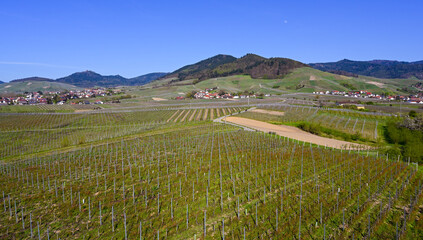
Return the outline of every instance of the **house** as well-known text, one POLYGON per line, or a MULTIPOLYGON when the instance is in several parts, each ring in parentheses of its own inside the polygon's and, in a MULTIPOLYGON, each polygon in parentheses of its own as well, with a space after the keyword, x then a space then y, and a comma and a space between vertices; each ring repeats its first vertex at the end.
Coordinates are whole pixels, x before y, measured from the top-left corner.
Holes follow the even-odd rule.
POLYGON ((104 103, 100 100, 98 100, 94 103, 97 104, 102 104, 104 103))
POLYGON ((37 104, 37 103, 36 99, 30 99, 29 101, 28 99, 28 104, 33 105, 37 104))
POLYGON ((217 94, 219 93, 211 93, 210 96, 212 98, 219 98, 221 97, 217 94))
POLYGON ((182 96, 178 96, 177 98, 176 96, 176 100, 182 100, 186 99, 182 96))
POLYGON ((47 104, 48 103, 46 98, 40 98, 39 100, 38 98, 38 103, 41 104, 47 104))
POLYGON ((26 100, 23 98, 18 98, 16 101, 17 104, 19 105, 23 105, 28 104, 27 100, 26 100))

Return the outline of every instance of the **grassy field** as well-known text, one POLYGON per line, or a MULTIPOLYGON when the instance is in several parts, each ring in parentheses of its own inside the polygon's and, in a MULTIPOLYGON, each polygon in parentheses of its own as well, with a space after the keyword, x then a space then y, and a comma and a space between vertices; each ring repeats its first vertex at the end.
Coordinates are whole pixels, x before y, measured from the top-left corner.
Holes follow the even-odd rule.
MULTIPOLYGON (((189 239, 419 239, 423 236, 421 215, 423 170, 412 163, 400 161, 395 157, 374 153, 336 150, 298 142, 287 138, 256 132, 243 131, 234 126, 212 122, 215 118, 239 112, 248 107, 223 106, 219 103, 194 102, 192 107, 170 101, 160 106, 153 102, 150 108, 133 103, 121 108, 113 107, 96 112, 58 113, 0 113, 0 220, 0 238, 7 239, 189 239)), ((385 117, 352 112, 336 112, 291 106, 275 107, 264 100, 262 108, 286 112, 286 116, 249 115, 265 121, 293 122, 300 118, 332 128, 337 120, 339 131, 352 132, 354 126, 369 139, 374 139, 375 121, 383 122, 385 117)))

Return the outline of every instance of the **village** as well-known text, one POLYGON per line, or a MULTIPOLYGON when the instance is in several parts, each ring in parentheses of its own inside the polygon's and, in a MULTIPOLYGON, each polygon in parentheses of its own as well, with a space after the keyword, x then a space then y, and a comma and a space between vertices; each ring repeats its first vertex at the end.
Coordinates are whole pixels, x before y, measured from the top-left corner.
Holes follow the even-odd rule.
POLYGON ((313 94, 318 95, 331 95, 347 97, 358 98, 366 98, 379 100, 392 101, 400 101, 409 103, 414 104, 423 104, 423 93, 421 93, 413 95, 406 96, 402 95, 391 95, 377 94, 367 91, 349 91, 349 92, 333 90, 334 91, 325 91, 313 92, 313 94))
MULTIPOLYGON (((269 94, 257 94, 253 92, 243 91, 245 92, 233 93, 228 93, 222 90, 218 90, 218 86, 213 88, 207 88, 204 90, 187 94, 187 98, 204 99, 236 99, 257 98, 263 98, 263 96, 268 97, 272 96, 269 94)), ((175 99, 180 100, 184 99, 184 97, 180 96, 175 99)))
MULTIPOLYGON (((20 95, 12 97, 0 97, 0 105, 26 105, 49 104, 53 104, 62 105, 66 103, 75 104, 91 104, 92 102, 88 100, 93 98, 100 97, 110 96, 112 95, 121 94, 121 89, 116 89, 95 88, 89 89, 62 92, 58 91, 53 92, 49 91, 43 92, 40 91, 36 92, 26 92, 20 95)), ((103 104, 103 101, 99 100, 95 100, 93 104, 103 104)))

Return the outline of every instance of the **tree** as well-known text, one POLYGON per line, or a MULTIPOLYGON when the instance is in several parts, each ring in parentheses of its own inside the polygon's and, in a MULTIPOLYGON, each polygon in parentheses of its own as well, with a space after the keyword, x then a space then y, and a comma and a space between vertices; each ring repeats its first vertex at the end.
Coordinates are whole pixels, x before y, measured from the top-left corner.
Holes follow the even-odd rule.
POLYGON ((52 99, 53 103, 55 103, 55 104, 60 101, 60 97, 56 94, 55 94, 52 99))
POLYGON ((418 115, 417 114, 416 111, 412 110, 409 112, 409 117, 414 118, 418 115))
POLYGON ((190 99, 194 98, 194 96, 196 93, 196 91, 190 91, 192 92, 188 92, 185 97, 188 98, 192 98, 190 99))

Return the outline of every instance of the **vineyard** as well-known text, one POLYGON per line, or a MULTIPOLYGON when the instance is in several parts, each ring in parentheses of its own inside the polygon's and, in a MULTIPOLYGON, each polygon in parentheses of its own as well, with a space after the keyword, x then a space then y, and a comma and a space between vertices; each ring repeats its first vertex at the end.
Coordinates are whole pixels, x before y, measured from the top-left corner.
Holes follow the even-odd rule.
POLYGON ((167 128, 173 126, 173 124, 212 120, 223 115, 241 111, 245 109, 240 107, 226 107, 224 108, 194 109, 168 110, 148 109, 142 111, 137 111, 90 113, 71 113, 21 114, 8 114, 0 117, 0 157, 4 158, 19 155, 73 146, 120 137, 142 133, 147 130, 157 128, 167 128))
MULTIPOLYGON (((422 205, 423 175, 418 165, 374 152, 335 150, 265 133, 241 130, 235 126, 211 122, 216 118, 241 112, 248 107, 219 106, 187 108, 176 106, 172 107, 139 110, 72 113, 6 114, 0 115, 0 183, 1 187, 0 238, 5 239, 243 239, 420 239, 423 235, 422 205)), ((368 138, 378 138, 378 124, 386 120, 387 116, 369 115, 346 112, 334 112, 309 107, 273 105, 269 104, 259 108, 285 112, 284 116, 246 112, 238 115, 265 121, 276 122, 310 121, 348 132, 359 132, 368 138)))
POLYGON ((279 124, 287 124, 299 122, 307 122, 314 123, 326 128, 334 129, 338 131, 350 134, 358 134, 367 139, 375 141, 380 137, 381 131, 380 127, 390 116, 369 113, 365 112, 360 112, 338 111, 305 106, 283 105, 263 105, 262 108, 265 109, 274 110, 284 112, 284 115, 277 116, 266 114, 259 114, 251 112, 244 113, 240 116, 244 117, 279 124))

